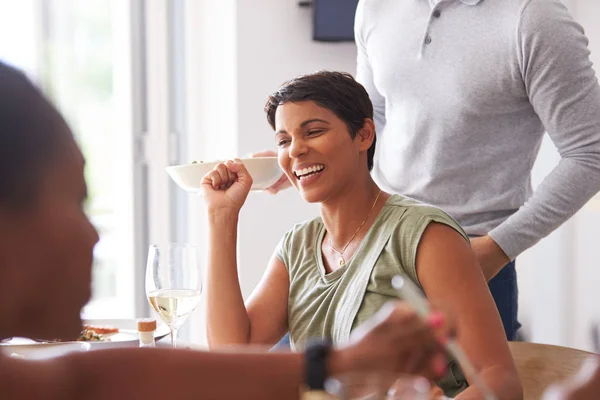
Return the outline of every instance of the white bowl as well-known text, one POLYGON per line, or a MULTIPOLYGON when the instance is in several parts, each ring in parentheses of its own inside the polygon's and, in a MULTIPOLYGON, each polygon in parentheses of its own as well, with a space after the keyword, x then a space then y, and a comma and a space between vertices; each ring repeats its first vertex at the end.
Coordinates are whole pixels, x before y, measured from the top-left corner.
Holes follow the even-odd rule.
MULTIPOLYGON (((166 170, 170 177, 183 189, 189 192, 195 193, 200 191, 202 178, 209 172, 221 161, 212 161, 208 162, 200 162, 193 164, 189 164, 167 167, 166 170)), ((281 177, 282 173, 277 161, 277 157, 259 157, 255 158, 247 158, 241 159, 253 179, 253 184, 250 190, 263 190, 271 186, 281 177)))

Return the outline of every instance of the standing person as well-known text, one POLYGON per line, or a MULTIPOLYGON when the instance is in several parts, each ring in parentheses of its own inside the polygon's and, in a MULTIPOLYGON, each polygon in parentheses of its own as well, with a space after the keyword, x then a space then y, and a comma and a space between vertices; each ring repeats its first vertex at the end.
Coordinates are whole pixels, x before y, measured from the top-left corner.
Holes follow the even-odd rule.
POLYGON ((559 0, 413 0, 409 1, 361 0, 356 13, 355 32, 358 51, 356 79, 365 86, 374 104, 379 146, 375 159, 374 178, 385 190, 406 195, 442 208, 455 218, 472 238, 472 245, 499 309, 508 339, 515 339, 518 327, 515 258, 564 223, 600 189, 600 89, 589 58, 588 43, 581 26, 577 24, 559 0), (533 194, 531 185, 531 173, 544 133, 548 132, 561 156, 561 161, 533 194))
MULTIPOLYGON (((374 105, 378 144, 373 171, 373 178, 384 191, 402 194, 439 207, 455 218, 472 238, 472 247, 482 268, 501 316, 508 340, 514 340, 519 326, 517 319, 518 295, 515 258, 564 223, 600 189, 600 89, 589 58, 588 41, 581 26, 577 24, 559 0, 393 0, 360 0, 356 14, 355 29, 357 49, 357 80, 365 86, 374 105), (533 194, 531 172, 545 132, 549 133, 562 159, 533 194)), ((288 185, 283 178, 271 190, 275 192, 288 185)))

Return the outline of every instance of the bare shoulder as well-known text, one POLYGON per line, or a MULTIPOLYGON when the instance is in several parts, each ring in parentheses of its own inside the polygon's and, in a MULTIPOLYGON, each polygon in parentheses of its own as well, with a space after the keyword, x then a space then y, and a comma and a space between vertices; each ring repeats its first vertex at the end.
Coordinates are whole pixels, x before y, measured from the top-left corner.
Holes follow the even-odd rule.
POLYGON ((424 231, 418 249, 416 259, 417 273, 419 280, 426 291, 436 290, 440 285, 446 288, 449 286, 460 287, 464 285, 486 288, 485 280, 482 272, 468 241, 452 227, 441 223, 431 222, 424 231))

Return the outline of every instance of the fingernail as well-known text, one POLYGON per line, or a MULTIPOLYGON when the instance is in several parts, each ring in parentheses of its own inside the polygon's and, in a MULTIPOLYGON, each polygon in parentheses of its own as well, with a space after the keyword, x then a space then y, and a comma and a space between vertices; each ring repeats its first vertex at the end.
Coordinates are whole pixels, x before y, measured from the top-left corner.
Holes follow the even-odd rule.
POLYGON ((441 327, 444 325, 445 319, 443 314, 438 312, 435 312, 430 315, 427 320, 427 324, 432 328, 436 329, 441 327))

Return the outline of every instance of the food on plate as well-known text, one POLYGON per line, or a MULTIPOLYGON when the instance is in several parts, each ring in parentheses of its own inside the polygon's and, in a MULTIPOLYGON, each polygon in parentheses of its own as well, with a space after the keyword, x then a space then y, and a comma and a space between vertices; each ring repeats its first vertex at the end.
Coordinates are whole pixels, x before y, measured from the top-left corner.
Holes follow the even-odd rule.
POLYGON ((102 326, 85 324, 84 327, 83 325, 84 330, 89 330, 99 334, 103 334, 118 333, 119 329, 115 327, 107 326, 102 326))
POLYGON ((77 340, 80 341, 110 341, 110 338, 106 337, 107 335, 119 332, 118 328, 105 326, 84 325, 82 332, 77 340))
POLYGON ((100 341, 109 341, 104 336, 95 332, 91 330, 85 329, 83 329, 78 338, 77 341, 95 342, 100 341))

